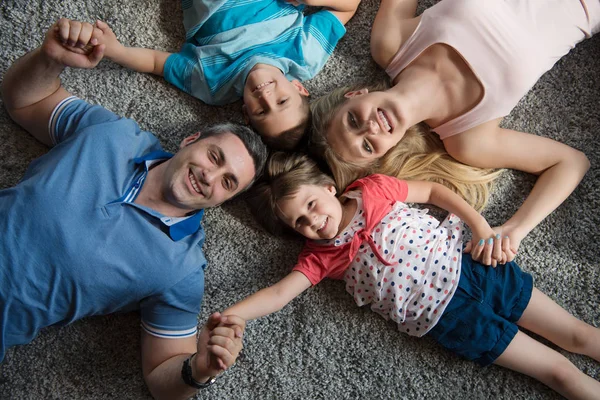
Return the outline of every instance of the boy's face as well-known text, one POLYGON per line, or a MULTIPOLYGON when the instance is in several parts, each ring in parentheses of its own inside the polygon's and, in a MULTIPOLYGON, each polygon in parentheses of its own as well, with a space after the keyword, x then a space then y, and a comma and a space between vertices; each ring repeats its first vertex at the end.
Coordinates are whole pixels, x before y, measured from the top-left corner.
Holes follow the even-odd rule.
POLYGON ((308 96, 308 92, 298 80, 289 81, 279 69, 265 64, 259 64, 251 70, 246 80, 243 97, 244 102, 243 111, 248 122, 264 137, 274 137, 299 125, 306 117, 306 112, 302 96, 308 96))
POLYGON ((338 235, 343 216, 342 206, 336 195, 336 189, 332 186, 302 185, 296 194, 287 198, 282 199, 277 202, 278 208, 278 217, 287 225, 308 239, 332 239, 338 235))

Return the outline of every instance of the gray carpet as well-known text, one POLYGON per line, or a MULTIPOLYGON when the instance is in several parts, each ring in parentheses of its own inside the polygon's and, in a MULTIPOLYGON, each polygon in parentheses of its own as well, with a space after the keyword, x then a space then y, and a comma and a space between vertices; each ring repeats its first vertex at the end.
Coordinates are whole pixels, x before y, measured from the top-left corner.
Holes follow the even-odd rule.
MULTIPOLYGON (((413 339, 397 332, 395 326, 366 309, 356 307, 341 282, 330 281, 308 291, 279 313, 248 324, 242 358, 212 387, 198 394, 199 399, 443 399, 464 397, 480 399, 554 399, 559 397, 532 379, 495 366, 483 369, 470 362, 460 360, 428 339, 413 339)), ((525 270, 532 273, 538 287, 575 315, 600 327, 598 203, 600 196, 599 176, 600 88, 600 36, 583 43, 545 75, 506 120, 505 126, 555 138, 587 153, 593 166, 572 196, 523 241, 518 260, 525 270)), ((47 328, 30 344, 9 350, 0 368, 0 399, 149 399, 141 374, 139 348, 139 317, 135 313, 86 319, 64 328, 47 328)), ((175 51, 183 41, 181 6, 177 0, 143 0, 49 1, 1 0, 0 5, 0 73, 4 73, 13 60, 40 44, 43 33, 60 16, 91 21, 97 18, 107 20, 123 43, 175 51)), ((207 212, 204 223, 207 233, 205 248, 209 264, 206 277, 206 293, 200 319, 202 323, 211 311, 219 310, 284 276, 293 263, 302 243, 274 238, 261 231, 240 200, 207 212)), ((175 151, 181 138, 209 124, 225 120, 242 121, 239 103, 220 108, 208 106, 173 88, 157 77, 135 73, 104 60, 94 71, 69 70, 64 73, 64 85, 75 94, 138 121, 143 128, 158 135, 167 149, 175 151)), ((369 56, 368 35, 379 1, 364 0, 355 18, 348 24, 348 32, 321 74, 306 85, 315 97, 357 77, 369 79, 382 76, 369 56)), ((4 109, 0 107, 0 189, 16 184, 30 161, 48 151, 9 119, 4 109)), ((501 224, 515 211, 535 182, 530 175, 508 172, 501 178, 485 215, 492 224, 501 224)), ((578 367, 600 380, 600 365, 587 358, 565 353, 578 367)), ((435 0, 421 1, 421 8, 435 0)))

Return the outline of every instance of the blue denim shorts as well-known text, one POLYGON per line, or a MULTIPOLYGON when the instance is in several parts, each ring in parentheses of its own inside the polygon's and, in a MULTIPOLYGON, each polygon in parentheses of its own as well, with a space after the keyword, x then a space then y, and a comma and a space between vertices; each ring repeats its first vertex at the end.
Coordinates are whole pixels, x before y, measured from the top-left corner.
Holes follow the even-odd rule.
POLYGON ((518 331, 517 323, 530 300, 533 288, 533 280, 530 274, 523 272, 516 263, 512 262, 492 268, 473 261, 469 254, 463 254, 459 283, 454 295, 437 323, 428 334, 445 347, 463 357, 476 362, 483 366, 491 364, 503 353, 518 331))

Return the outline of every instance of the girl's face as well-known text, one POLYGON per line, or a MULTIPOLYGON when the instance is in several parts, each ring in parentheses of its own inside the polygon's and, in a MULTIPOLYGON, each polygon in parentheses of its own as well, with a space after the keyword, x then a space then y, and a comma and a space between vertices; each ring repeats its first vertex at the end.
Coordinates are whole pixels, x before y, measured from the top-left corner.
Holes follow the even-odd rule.
POLYGON ((278 208, 278 217, 287 225, 308 239, 332 239, 338 234, 343 215, 342 206, 336 196, 336 189, 332 186, 302 185, 296 194, 287 198, 282 199, 277 202, 278 208))
POLYGON ((339 156, 346 161, 361 163, 371 162, 383 156, 386 152, 400 141, 406 132, 406 128, 402 123, 400 108, 394 95, 384 91, 380 91, 369 93, 366 88, 359 91, 348 92, 345 96, 349 99, 337 110, 326 134, 328 143, 339 156))

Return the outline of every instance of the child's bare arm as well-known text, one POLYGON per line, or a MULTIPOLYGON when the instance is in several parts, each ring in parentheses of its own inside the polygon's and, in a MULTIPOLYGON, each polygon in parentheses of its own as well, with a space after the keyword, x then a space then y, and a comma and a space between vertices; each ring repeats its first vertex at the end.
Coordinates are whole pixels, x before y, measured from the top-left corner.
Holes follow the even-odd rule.
POLYGON ((319 6, 328 8, 344 25, 352 18, 356 11, 361 0, 286 0, 290 3, 297 4, 303 4, 311 6, 319 6))
POLYGON ((456 215, 468 225, 472 232, 472 241, 475 245, 471 253, 475 260, 479 260, 484 264, 494 266, 506 256, 502 254, 502 243, 494 231, 482 215, 480 214, 461 197, 443 185, 435 183, 423 181, 407 181, 408 187, 408 195, 406 201, 408 202, 432 204, 456 215))
POLYGON ((105 56, 114 62, 123 66, 139 72, 150 73, 157 75, 163 76, 163 71, 166 60, 172 53, 144 48, 126 47, 119 42, 111 28, 104 21, 97 21, 95 26, 103 32, 100 43, 105 45, 105 56))
POLYGON ((222 315, 235 315, 247 320, 255 319, 278 311, 300 294, 311 286, 311 283, 303 273, 297 271, 293 271, 277 283, 267 288, 261 290, 253 294, 224 311, 222 315))

